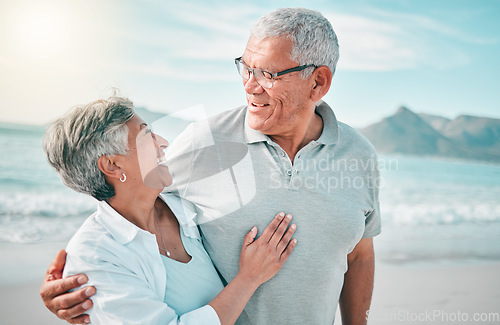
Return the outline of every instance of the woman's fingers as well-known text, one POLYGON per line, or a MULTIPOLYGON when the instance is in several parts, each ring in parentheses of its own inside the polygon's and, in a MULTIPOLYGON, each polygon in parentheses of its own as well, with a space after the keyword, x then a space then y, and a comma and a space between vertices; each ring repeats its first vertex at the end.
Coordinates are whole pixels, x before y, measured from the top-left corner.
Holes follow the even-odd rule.
POLYGON ((283 265, 290 255, 295 247, 297 243, 297 239, 292 239, 289 243, 288 245, 281 255, 281 260, 280 258, 281 265, 283 265))
POLYGON ((272 246, 277 247, 279 242, 280 242, 287 229, 288 225, 290 224, 292 217, 290 214, 287 214, 281 221, 280 223, 271 237, 269 241, 269 242, 272 246))
POLYGON ((295 224, 289 227, 292 217, 281 212, 275 217, 265 229, 259 238, 255 239, 257 232, 257 228, 253 227, 245 236, 241 252, 239 266, 240 264, 240 272, 246 276, 252 281, 256 281, 259 285, 265 282, 275 275, 285 262, 293 250, 296 244, 296 239, 291 240, 296 228, 295 224))
POLYGON ((284 218, 285 216, 284 212, 279 212, 271 222, 265 229, 259 239, 266 242, 270 242, 269 241, 284 218))
POLYGON ((282 253, 290 242, 292 237, 295 232, 296 228, 296 224, 292 224, 288 229, 281 239, 278 243, 277 245, 277 249, 279 253, 282 253))
POLYGON ((257 227, 254 226, 249 232, 245 235, 243 244, 241 249, 242 251, 253 242, 257 234, 257 227))

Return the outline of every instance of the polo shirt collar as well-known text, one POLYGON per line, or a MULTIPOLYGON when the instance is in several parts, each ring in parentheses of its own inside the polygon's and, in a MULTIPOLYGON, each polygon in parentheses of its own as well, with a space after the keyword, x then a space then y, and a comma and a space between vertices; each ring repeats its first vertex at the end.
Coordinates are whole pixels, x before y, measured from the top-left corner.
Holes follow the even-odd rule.
MULTIPOLYGON (((333 111, 328 104, 323 101, 317 103, 315 111, 320 115, 323 120, 323 130, 320 138, 315 142, 327 145, 330 144, 335 144, 338 142, 339 132, 338 122, 333 111)), ((248 109, 245 114, 244 130, 247 143, 267 142, 271 139, 266 135, 258 131, 251 128, 248 124, 248 109)))
POLYGON ((260 142, 265 142, 270 141, 270 138, 266 135, 258 131, 251 128, 248 124, 248 108, 245 113, 244 130, 247 143, 248 144, 260 142))
POLYGON ((329 145, 338 143, 339 133, 339 129, 338 122, 334 113, 330 106, 323 101, 317 102, 316 111, 320 116, 323 120, 323 130, 321 135, 317 142, 322 144, 329 145))

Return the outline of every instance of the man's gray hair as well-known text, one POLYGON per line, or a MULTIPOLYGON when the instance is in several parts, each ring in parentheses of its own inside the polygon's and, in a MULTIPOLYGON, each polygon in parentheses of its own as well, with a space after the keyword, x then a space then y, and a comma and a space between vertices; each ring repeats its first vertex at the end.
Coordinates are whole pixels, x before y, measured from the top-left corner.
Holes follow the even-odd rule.
POLYGON ((105 175, 98 169, 98 160, 102 155, 110 156, 118 154, 125 155, 128 151, 128 127, 124 124, 133 117, 134 113, 133 103, 127 99, 119 97, 111 97, 105 100, 97 100, 86 105, 77 107, 72 110, 64 117, 59 119, 49 126, 43 137, 43 146, 49 163, 56 169, 65 185, 78 192, 86 193, 101 201, 109 199, 115 195, 114 187, 106 182, 105 175))
MULTIPOLYGON (((301 65, 313 64, 317 66, 325 65, 329 67, 333 75, 334 74, 339 56, 339 49, 337 37, 330 23, 320 12, 303 8, 280 8, 260 18, 251 29, 251 35, 259 39, 263 39, 269 37, 288 37, 293 41, 294 45, 290 54, 290 59, 297 62, 301 65)), ((301 74, 302 78, 308 78, 314 69, 310 69, 305 69, 301 74)))

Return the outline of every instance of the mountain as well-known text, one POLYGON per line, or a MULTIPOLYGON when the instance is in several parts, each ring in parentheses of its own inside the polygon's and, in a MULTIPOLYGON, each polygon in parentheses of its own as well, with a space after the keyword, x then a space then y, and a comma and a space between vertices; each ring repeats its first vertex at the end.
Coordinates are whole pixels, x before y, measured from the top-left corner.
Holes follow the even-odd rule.
POLYGON ((423 113, 419 113, 418 116, 421 117, 421 118, 435 129, 440 132, 442 132, 446 127, 451 120, 447 118, 435 115, 427 114, 423 113))
POLYGON ((453 120, 440 116, 425 114, 417 114, 405 107, 400 107, 395 114, 367 127, 360 130, 372 143, 379 153, 394 153, 414 155, 450 157, 469 159, 484 160, 500 162, 500 119, 469 116, 460 116, 453 120))
POLYGON ((443 130, 443 134, 449 138, 466 145, 478 147, 500 149, 500 119, 496 119, 463 115, 458 117, 454 120, 447 124, 446 128, 443 130))

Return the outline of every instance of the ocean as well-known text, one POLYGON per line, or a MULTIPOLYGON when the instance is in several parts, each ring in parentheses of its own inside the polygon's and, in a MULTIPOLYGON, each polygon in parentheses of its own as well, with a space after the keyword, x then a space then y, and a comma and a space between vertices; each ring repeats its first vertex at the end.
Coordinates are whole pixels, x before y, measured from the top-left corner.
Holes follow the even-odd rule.
MULTIPOLYGON (((380 193, 383 231, 374 239, 377 260, 386 263, 480 263, 500 259, 500 164, 490 164, 419 157, 393 156, 380 156, 379 161, 382 179, 380 193)), ((22 263, 22 252, 35 249, 42 251, 43 247, 57 247, 62 249, 81 224, 96 208, 95 200, 85 195, 74 192, 63 185, 57 174, 46 161, 41 144, 44 128, 0 123, 0 244, 3 269, 0 273, 0 282, 10 281, 17 276, 26 276, 29 271, 20 272, 18 263, 22 263)), ((41 278, 47 265, 37 265, 31 269, 41 278)))

